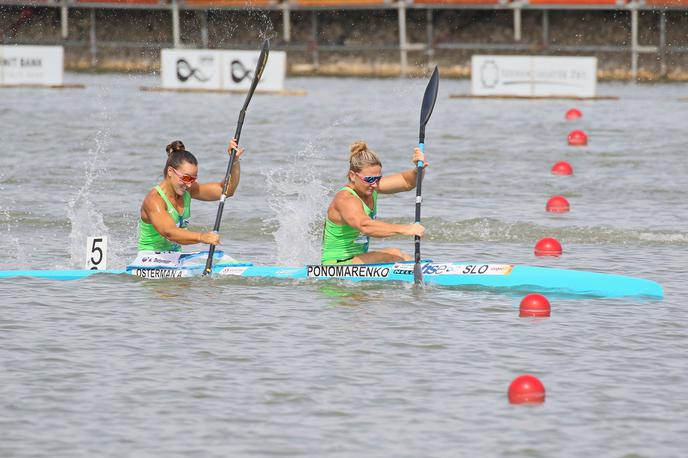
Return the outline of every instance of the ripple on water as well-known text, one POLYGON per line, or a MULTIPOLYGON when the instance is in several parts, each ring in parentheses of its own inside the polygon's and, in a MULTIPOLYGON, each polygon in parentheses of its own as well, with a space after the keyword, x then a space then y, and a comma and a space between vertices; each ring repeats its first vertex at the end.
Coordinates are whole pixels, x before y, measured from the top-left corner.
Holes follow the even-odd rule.
MULTIPOLYGON (((593 140, 589 149, 572 151, 563 141, 571 125, 562 120, 567 103, 439 100, 425 137, 430 164, 423 185, 423 255, 441 260, 488 260, 622 273, 660 280, 667 295, 662 301, 553 296, 550 319, 519 319, 520 293, 389 284, 226 278, 155 282, 120 276, 100 276, 70 283, 24 279, 1 281, 0 362, 1 456, 358 456, 374 457, 460 456, 681 456, 686 446, 683 416, 687 410, 685 356, 688 352, 685 264, 688 247, 684 218, 686 160, 676 119, 688 119, 688 104, 665 105, 675 97, 675 86, 603 85, 599 88, 622 96, 618 102, 585 104, 582 124, 593 140), (547 387, 547 402, 540 406, 511 406, 505 398, 509 382, 522 372, 537 375, 547 387), (536 259, 531 252, 535 239, 543 235, 560 237, 566 249, 561 259, 536 259), (575 197, 571 214, 554 218, 544 212, 544 201, 555 192, 575 197), (552 177, 548 170, 556 160, 571 160, 576 174, 570 178, 552 177)), ((111 242, 110 266, 121 267, 134 256, 140 200, 159 179, 164 162, 164 145, 180 137, 199 158, 201 178, 221 181, 226 165, 226 144, 243 97, 139 92, 137 86, 156 84, 152 76, 68 75, 89 87, 46 99, 46 92, 4 92, 0 117, 12 116, 12 129, 3 133, 3 147, 17 153, 5 158, 0 209, 0 266, 68 266, 72 247, 82 253, 85 240, 68 238, 74 223, 90 234, 101 216, 111 242), (66 206, 80 194, 94 205, 70 218, 66 206), (46 147, 45 137, 60 138, 60 151, 46 147), (185 116, 156 116, 160 109, 185 116)), ((292 79, 288 84, 309 90, 305 98, 255 97, 241 136, 246 149, 239 192, 226 203, 221 231, 224 250, 239 258, 274 265, 279 252, 298 260, 317 256, 324 206, 345 179, 349 144, 363 138, 381 155, 386 173, 409 168, 424 80, 292 79)), ((411 222, 415 200, 412 193, 380 197, 379 216, 384 221, 411 222)), ((193 201, 193 225, 209 230, 218 204, 193 201)), ((413 252, 412 241, 395 238, 373 242, 373 247, 396 246, 413 252)), ((445 93, 467 91, 467 81, 442 81, 445 93)))

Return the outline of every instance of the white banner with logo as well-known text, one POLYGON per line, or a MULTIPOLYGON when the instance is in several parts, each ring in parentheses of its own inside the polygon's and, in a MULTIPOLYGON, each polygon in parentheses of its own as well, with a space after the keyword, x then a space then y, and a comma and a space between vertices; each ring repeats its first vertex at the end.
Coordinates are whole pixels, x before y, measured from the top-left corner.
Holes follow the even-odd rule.
POLYGON ((222 89, 222 78, 219 52, 211 50, 188 50, 162 49, 161 54, 162 88, 177 88, 222 89))
MULTIPOLYGON (((161 65, 162 87, 168 89, 179 89, 240 90, 248 90, 253 79, 253 75, 260 53, 256 51, 179 49, 162 49, 161 54, 161 65)), ((279 91, 284 89, 284 83, 286 72, 286 53, 282 51, 271 51, 257 91, 279 91)))
POLYGON ((64 51, 62 46, 30 46, 6 45, 0 47, 0 85, 36 85, 57 86, 63 84, 64 64, 64 51))
POLYGON ((556 96, 579 97, 594 97, 596 93, 597 73, 597 57, 560 57, 538 56, 507 56, 473 55, 472 60, 471 93, 478 96, 513 96, 536 97, 556 96))

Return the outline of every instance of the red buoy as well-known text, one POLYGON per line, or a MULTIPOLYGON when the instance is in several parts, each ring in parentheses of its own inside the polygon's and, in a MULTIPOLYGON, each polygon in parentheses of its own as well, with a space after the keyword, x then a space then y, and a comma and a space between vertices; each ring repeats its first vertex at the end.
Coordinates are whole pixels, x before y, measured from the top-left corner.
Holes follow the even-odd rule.
POLYGON ((572 130, 568 135, 567 139, 569 145, 574 146, 583 146, 587 145, 588 141, 588 137, 586 133, 581 130, 572 130))
POLYGON ((574 120, 578 119, 582 117, 582 112, 576 108, 572 108, 567 111, 565 116, 566 120, 574 120))
POLYGON ((547 237, 538 241, 535 246, 534 251, 535 256, 562 256, 562 247, 560 243, 554 238, 547 237))
POLYGON ((570 211, 570 207, 569 203, 565 197, 557 195, 552 197, 547 201, 546 206, 546 211, 550 212, 559 213, 566 212, 570 211))
POLYGON ((564 161, 560 161, 555 163, 552 167, 551 172, 555 175, 568 176, 573 174, 573 168, 568 162, 564 161))
POLYGON ((545 388, 541 381, 536 377, 528 374, 524 374, 515 378, 509 386, 508 393, 509 402, 513 404, 542 404, 545 400, 545 388))
POLYGON ((533 293, 527 295, 521 300, 519 308, 519 317, 549 317, 551 312, 550 304, 547 298, 540 294, 533 293))

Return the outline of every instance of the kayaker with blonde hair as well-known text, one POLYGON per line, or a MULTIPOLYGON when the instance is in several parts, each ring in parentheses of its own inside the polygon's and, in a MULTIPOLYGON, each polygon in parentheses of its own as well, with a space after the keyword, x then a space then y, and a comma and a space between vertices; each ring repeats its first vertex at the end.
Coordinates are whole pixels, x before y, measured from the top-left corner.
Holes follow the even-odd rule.
POLYGON ((412 157, 413 168, 396 174, 382 176, 382 164, 377 154, 363 141, 357 141, 350 146, 348 183, 339 189, 328 208, 323 235, 321 263, 326 264, 363 264, 405 261, 411 260, 411 257, 397 248, 384 248, 374 251, 369 251, 369 237, 382 238, 396 235, 423 236, 425 228, 419 224, 398 224, 388 223, 377 219, 377 194, 392 194, 415 189, 418 160, 427 166, 423 152, 418 148, 414 149, 412 157))

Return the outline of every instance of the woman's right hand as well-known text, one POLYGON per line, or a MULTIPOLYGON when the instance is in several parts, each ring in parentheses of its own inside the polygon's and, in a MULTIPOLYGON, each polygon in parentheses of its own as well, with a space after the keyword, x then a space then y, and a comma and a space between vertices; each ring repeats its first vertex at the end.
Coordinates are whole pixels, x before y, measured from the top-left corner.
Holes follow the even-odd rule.
POLYGON ((200 239, 200 243, 204 244, 213 245, 219 245, 220 243, 220 235, 214 232, 208 232, 206 233, 201 233, 200 239))
POLYGON ((244 152, 244 148, 239 148, 237 142, 235 138, 232 138, 228 147, 227 151, 230 156, 232 152, 232 150, 236 150, 236 159, 240 159, 244 152))
POLYGON ((416 223, 412 224, 407 224, 404 232, 404 235, 411 236, 417 236, 421 237, 424 235, 425 229, 421 224, 417 224, 416 223))
POLYGON ((423 163, 423 168, 427 167, 429 165, 425 160, 425 156, 423 152, 420 148, 416 147, 412 156, 412 163, 416 166, 419 161, 423 163))

